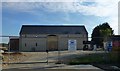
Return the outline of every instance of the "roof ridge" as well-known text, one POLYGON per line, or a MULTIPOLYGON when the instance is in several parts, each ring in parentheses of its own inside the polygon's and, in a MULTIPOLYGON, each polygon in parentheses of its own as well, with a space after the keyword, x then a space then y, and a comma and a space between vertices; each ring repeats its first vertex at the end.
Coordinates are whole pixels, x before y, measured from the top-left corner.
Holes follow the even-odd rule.
POLYGON ((85 26, 83 25, 21 25, 24 26, 31 26, 29 27, 34 26, 56 26, 54 27, 59 26, 85 26))
POLYGON ((81 33, 87 33, 86 29, 84 25, 22 25, 22 27, 20 31, 20 35, 21 33, 28 34, 32 34, 30 33, 34 34, 38 34, 36 33, 43 34, 49 34, 47 33, 51 34, 53 33, 56 34, 54 33, 59 34, 68 34, 66 33, 70 34, 81 33))

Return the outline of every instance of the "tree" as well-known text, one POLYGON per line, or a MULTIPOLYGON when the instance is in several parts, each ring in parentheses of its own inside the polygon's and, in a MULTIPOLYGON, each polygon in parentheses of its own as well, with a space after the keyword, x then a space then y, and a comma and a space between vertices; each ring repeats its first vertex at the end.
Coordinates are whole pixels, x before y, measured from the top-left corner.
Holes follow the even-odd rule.
POLYGON ((96 44, 98 46, 103 46, 103 42, 106 42, 108 37, 112 35, 113 35, 113 30, 112 29, 106 21, 105 24, 104 22, 101 26, 101 23, 98 27, 97 25, 93 30, 92 35, 92 40, 90 40, 94 43, 92 44, 96 44))

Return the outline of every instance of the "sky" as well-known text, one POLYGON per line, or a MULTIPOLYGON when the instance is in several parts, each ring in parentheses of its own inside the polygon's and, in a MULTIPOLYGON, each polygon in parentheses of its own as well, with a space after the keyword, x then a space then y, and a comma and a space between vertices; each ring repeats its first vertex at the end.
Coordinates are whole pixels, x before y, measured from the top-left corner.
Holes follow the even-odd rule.
POLYGON ((105 1, 99 0, 2 0, 0 8, 1 9, 2 21, 1 25, 2 35, 13 36, 19 36, 19 33, 22 25, 84 25, 86 28, 89 34, 89 37, 91 37, 92 31, 94 28, 96 26, 105 22, 108 22, 111 27, 113 28, 114 32, 114 34, 118 35, 118 4, 119 0, 103 0, 105 1))

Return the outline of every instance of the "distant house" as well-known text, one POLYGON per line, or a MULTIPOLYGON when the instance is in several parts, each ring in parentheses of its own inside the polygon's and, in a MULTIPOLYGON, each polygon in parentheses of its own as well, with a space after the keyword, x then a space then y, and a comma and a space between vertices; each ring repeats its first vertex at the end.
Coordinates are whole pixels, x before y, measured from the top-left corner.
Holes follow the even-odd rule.
MULTIPOLYGON (((71 40, 73 40, 77 43, 75 45, 77 50, 83 49, 83 41, 87 41, 88 39, 88 33, 85 27, 86 26, 77 26, 73 25, 69 26, 51 25, 23 25, 20 31, 19 46, 19 51, 44 51, 49 50, 47 51, 63 50, 68 50, 69 43, 67 43, 71 40)), ((73 43, 75 42, 70 42, 73 43)))
POLYGON ((120 35, 114 35, 111 37, 112 43, 112 50, 116 50, 114 51, 118 50, 117 51, 119 50, 120 52, 120 35))

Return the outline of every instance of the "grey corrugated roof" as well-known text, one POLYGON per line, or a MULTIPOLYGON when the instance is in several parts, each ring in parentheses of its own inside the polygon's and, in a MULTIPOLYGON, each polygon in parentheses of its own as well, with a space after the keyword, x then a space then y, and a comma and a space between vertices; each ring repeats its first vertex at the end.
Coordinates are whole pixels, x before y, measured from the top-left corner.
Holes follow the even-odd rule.
POLYGON ((88 34, 86 30, 85 26, 81 25, 83 26, 73 25, 23 25, 21 29, 20 34, 80 34, 78 33, 83 34, 88 34))

